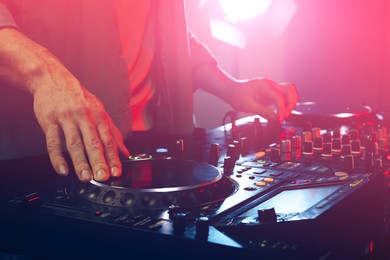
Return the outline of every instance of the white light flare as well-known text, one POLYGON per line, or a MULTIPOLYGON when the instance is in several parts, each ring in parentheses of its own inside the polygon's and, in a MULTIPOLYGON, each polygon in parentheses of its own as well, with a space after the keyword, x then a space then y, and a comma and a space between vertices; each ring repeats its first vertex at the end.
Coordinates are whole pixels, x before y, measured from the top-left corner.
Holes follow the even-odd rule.
POLYGON ((224 13, 226 17, 226 19, 232 22, 236 22, 240 21, 249 20, 259 15, 263 15, 267 10, 270 4, 271 0, 220 0, 220 6, 224 13))

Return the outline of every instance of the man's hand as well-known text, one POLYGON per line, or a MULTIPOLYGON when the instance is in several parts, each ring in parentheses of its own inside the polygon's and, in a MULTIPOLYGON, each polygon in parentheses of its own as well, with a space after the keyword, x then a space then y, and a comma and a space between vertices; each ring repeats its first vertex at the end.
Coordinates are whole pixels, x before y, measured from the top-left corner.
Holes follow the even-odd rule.
MULTIPOLYGON (((116 177, 120 176, 122 170, 118 152, 118 148, 123 154, 128 155, 128 151, 124 145, 122 135, 113 123, 100 101, 94 96, 83 88, 75 81, 59 87, 53 86, 58 82, 53 82, 52 85, 44 84, 48 87, 42 87, 38 90, 34 92, 34 111, 38 121, 42 128, 46 136, 47 147, 51 162, 54 168, 59 174, 64 175, 68 174, 68 167, 62 153, 62 137, 64 137, 68 151, 79 179, 83 181, 89 181, 93 178, 99 181, 104 181, 108 179, 110 175, 116 177)), ((63 81, 63 78, 59 78, 58 81, 63 81)))
POLYGON ((227 88, 229 90, 226 95, 229 102, 233 107, 235 109, 242 112, 248 112, 257 114, 269 120, 274 120, 281 122, 288 117, 298 101, 298 95, 295 87, 293 84, 285 83, 278 83, 267 79, 259 78, 237 81, 232 81, 227 88), (276 110, 276 115, 273 109, 274 107, 276 110))
POLYGON ((64 139, 78 178, 83 181, 89 181, 93 178, 99 181, 106 181, 110 176, 120 176, 122 170, 118 151, 128 157, 129 153, 123 142, 123 136, 113 123, 100 101, 83 87, 79 81, 64 67, 62 63, 47 50, 29 39, 15 29, 1 29, 0 34, 0 40, 2 44, 0 48, 0 78, 10 84, 28 90, 34 97, 34 113, 46 137, 48 151, 53 168, 61 175, 68 175, 69 168, 62 153, 62 143, 64 139))

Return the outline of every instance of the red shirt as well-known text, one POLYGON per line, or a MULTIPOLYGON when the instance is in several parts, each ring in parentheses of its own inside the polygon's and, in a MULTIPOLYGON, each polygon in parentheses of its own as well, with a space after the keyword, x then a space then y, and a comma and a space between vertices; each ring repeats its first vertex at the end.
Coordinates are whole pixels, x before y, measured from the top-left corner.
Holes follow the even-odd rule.
POLYGON ((153 114, 151 102, 155 94, 155 90, 153 80, 149 74, 154 56, 155 52, 153 29, 153 21, 151 21, 149 13, 152 7, 151 0, 134 1, 122 0, 116 0, 116 4, 118 17, 118 25, 122 49, 122 55, 127 64, 128 70, 128 74, 130 81, 130 94, 131 92, 130 106, 132 113, 133 131, 139 131, 151 129, 153 126, 153 114))

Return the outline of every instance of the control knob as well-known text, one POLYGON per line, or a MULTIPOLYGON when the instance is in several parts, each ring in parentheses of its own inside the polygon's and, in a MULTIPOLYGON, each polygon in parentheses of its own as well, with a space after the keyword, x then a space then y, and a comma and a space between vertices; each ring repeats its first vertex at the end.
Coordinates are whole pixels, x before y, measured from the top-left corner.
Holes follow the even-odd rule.
POLYGON ((277 216, 274 208, 272 206, 271 208, 261 209, 258 210, 258 219, 259 223, 273 223, 277 221, 277 216))

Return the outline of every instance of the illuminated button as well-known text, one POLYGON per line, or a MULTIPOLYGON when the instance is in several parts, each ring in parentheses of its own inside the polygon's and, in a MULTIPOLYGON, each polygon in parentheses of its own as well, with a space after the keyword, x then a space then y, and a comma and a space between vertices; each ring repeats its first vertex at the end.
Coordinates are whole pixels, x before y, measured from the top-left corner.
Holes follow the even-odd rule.
POLYGON ((360 184, 363 180, 364 179, 361 179, 357 180, 349 184, 349 186, 354 187, 360 184))
POLYGON ((148 160, 152 159, 152 156, 147 154, 136 154, 129 156, 129 159, 132 160, 148 160))
POLYGON ((275 181, 274 178, 268 177, 267 177, 263 179, 265 182, 274 182, 275 181))
POLYGON ((25 199, 25 202, 31 203, 39 200, 40 198, 39 194, 37 192, 33 192, 33 193, 26 195, 24 199, 25 199))
POLYGON ((263 151, 255 153, 255 157, 258 159, 263 157, 267 154, 263 151))
POLYGON ((166 148, 157 148, 156 151, 158 153, 167 153, 168 151, 168 149, 166 148))
POLYGON ((348 178, 348 173, 340 171, 338 171, 333 174, 337 177, 346 177, 347 176, 348 178))
POLYGON ((261 187, 266 186, 266 182, 264 181, 258 181, 260 182, 256 182, 255 185, 261 187))
POLYGON ((101 211, 98 211, 94 212, 95 217, 96 216, 98 216, 102 215, 102 212, 101 211))

